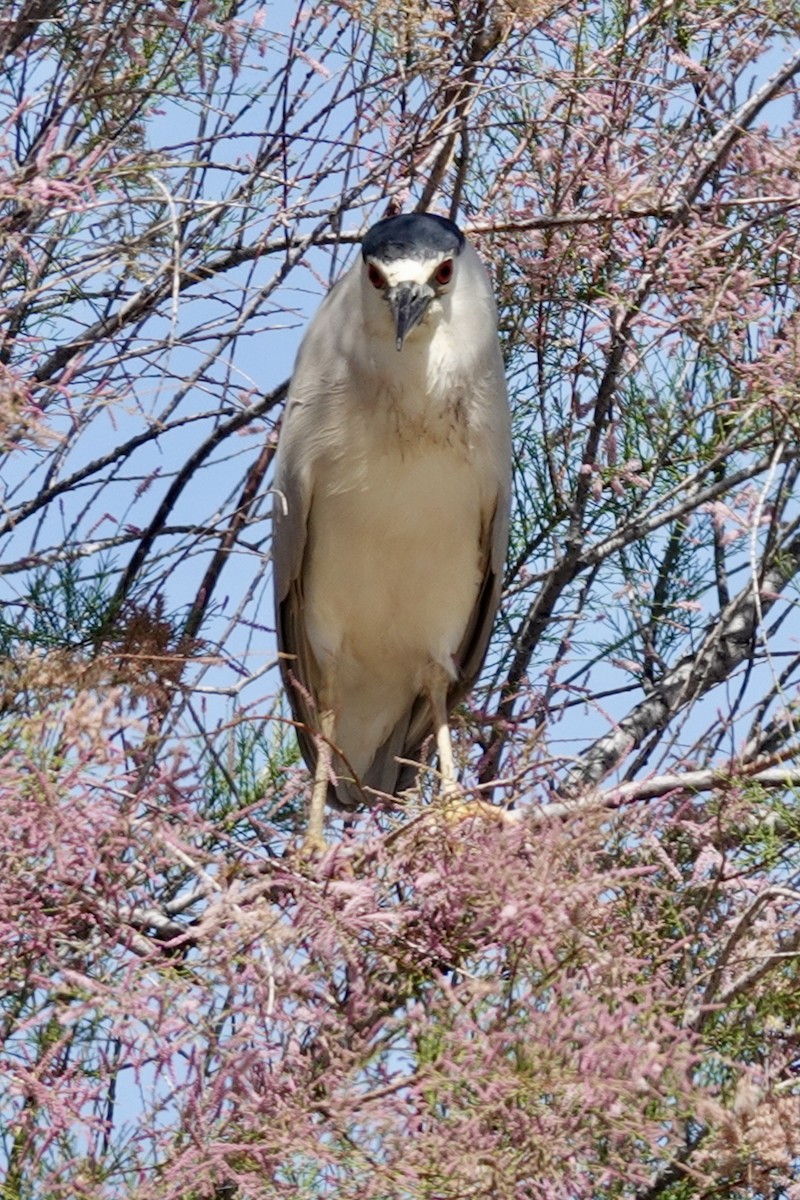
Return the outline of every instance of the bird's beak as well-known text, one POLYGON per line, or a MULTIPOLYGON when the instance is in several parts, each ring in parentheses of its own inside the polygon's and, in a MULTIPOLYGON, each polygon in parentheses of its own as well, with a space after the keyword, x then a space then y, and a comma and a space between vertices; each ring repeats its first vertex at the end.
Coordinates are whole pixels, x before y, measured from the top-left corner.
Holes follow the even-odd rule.
POLYGON ((396 330, 396 347, 399 352, 402 348, 407 334, 418 324, 435 294, 433 289, 426 284, 412 282, 408 283, 400 283, 388 290, 387 297, 395 322, 396 330))

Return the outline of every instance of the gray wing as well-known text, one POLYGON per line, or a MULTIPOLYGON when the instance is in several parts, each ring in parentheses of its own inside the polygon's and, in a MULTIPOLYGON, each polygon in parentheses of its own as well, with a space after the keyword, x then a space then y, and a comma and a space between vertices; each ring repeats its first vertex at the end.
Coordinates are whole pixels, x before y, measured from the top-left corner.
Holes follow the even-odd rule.
POLYGON ((499 495, 486 540, 486 563, 482 584, 472 616, 457 656, 461 680, 453 686, 454 696, 450 704, 456 704, 473 686, 481 669, 488 647, 501 596, 508 541, 510 494, 510 479, 506 479, 499 495))
POLYGON ((346 275, 330 291, 312 320, 300 345, 290 385, 276 456, 272 517, 273 523, 272 548, 276 607, 282 604, 301 575, 306 546, 308 518, 312 496, 314 430, 339 373, 330 363, 334 356, 336 323, 330 320, 330 309, 347 280, 346 275))
POLYGON ((272 549, 276 624, 280 671, 297 729, 297 734, 303 758, 313 772, 316 761, 316 745, 308 730, 316 725, 312 711, 319 694, 319 671, 306 634, 302 587, 302 569, 306 546, 308 518, 312 495, 308 472, 302 468, 302 423, 293 420, 293 405, 291 399, 285 414, 280 440, 274 485, 272 516, 272 549))
POLYGON ((310 324, 299 349, 278 444, 273 492, 272 519, 272 548, 276 626, 281 676, 292 709, 302 756, 313 774, 318 756, 313 731, 320 725, 317 718, 321 681, 320 670, 307 637, 303 589, 303 568, 307 548, 309 512, 312 504, 315 451, 319 445, 320 423, 338 387, 342 387, 340 363, 343 356, 337 352, 340 332, 337 322, 331 320, 331 307, 347 286, 352 271, 333 286, 310 324))

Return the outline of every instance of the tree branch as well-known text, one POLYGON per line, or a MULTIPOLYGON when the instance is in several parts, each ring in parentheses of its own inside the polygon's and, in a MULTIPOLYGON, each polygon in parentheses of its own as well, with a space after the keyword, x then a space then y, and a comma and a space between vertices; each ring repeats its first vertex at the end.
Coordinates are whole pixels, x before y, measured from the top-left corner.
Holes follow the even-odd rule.
POLYGON ((652 733, 663 730, 676 713, 729 677, 736 668, 751 657, 758 627, 759 615, 768 611, 800 568, 800 538, 796 538, 779 553, 775 565, 764 574, 757 595, 751 581, 723 611, 698 651, 686 656, 662 677, 647 697, 626 716, 612 732, 595 741, 580 758, 579 764, 569 772, 560 790, 565 797, 576 796, 586 788, 593 787, 622 761, 633 748, 637 747, 652 733))

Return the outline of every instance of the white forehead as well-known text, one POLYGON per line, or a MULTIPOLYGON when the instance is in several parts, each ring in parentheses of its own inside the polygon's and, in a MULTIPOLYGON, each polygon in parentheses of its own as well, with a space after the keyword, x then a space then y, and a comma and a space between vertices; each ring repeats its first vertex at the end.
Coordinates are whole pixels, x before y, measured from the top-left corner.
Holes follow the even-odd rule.
POLYGON ((441 252, 428 259, 412 258, 399 258, 387 263, 376 257, 370 255, 366 261, 373 264, 380 270, 390 287, 402 283, 427 283, 432 273, 441 262, 448 258, 454 258, 453 253, 441 252))

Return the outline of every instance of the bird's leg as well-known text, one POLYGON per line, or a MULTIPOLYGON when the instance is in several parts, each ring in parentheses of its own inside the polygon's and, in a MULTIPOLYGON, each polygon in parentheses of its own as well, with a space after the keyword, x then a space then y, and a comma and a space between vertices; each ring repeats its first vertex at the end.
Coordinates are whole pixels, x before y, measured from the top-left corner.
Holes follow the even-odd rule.
POLYGON ((303 851, 312 854, 326 849, 324 833, 324 821, 330 772, 335 721, 334 710, 327 705, 320 713, 320 736, 307 828, 303 843, 303 851))
POLYGON ((456 776, 452 743, 448 719, 447 702, 448 679, 444 671, 437 669, 429 682, 428 693, 436 740, 439 770, 442 781, 441 791, 442 797, 448 799, 458 797, 461 792, 456 776))
POLYGON ((505 811, 478 799, 465 801, 463 790, 457 781, 447 709, 447 695, 449 679, 443 670, 438 669, 429 680, 427 689, 435 730, 440 775, 442 780, 441 796, 445 803, 443 815, 448 824, 456 824, 464 820, 476 817, 487 818, 502 824, 510 823, 505 818, 505 811))

